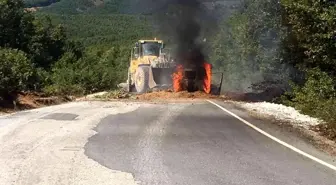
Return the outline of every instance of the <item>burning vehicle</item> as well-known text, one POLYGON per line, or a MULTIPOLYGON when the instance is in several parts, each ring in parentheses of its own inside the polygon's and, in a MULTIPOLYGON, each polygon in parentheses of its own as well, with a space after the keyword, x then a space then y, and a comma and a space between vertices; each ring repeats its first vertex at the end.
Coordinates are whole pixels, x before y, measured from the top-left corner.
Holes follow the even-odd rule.
POLYGON ((174 73, 173 74, 173 88, 175 92, 183 91, 186 90, 189 92, 199 91, 203 91, 208 94, 212 93, 211 92, 212 82, 212 65, 204 60, 203 59, 201 60, 196 57, 191 53, 189 53, 186 57, 182 57, 181 60, 184 60, 177 65, 174 73))
POLYGON ((201 1, 197 0, 163 0, 157 1, 147 0, 143 0, 135 7, 142 7, 143 6, 148 8, 146 14, 153 14, 156 21, 155 26, 163 37, 167 38, 174 47, 173 58, 163 50, 165 49, 163 40, 139 40, 135 45, 132 52, 128 76, 128 88, 131 92, 133 90, 139 93, 144 93, 153 88, 162 88, 171 87, 175 92, 184 91, 194 92, 195 91, 203 91, 208 94, 217 94, 220 92, 223 76, 223 74, 216 73, 220 78, 215 83, 212 65, 204 59, 207 54, 202 50, 204 42, 202 42, 204 35, 211 35, 211 32, 216 30, 217 19, 206 9, 201 1))
POLYGON ((175 92, 184 91, 192 92, 199 91, 203 91, 208 94, 213 93, 215 88, 216 92, 220 91, 220 85, 214 88, 212 82, 212 65, 204 60, 201 54, 200 56, 198 51, 190 51, 177 57, 177 59, 172 59, 169 53, 163 53, 164 45, 162 40, 153 39, 155 40, 141 40, 135 44, 135 46, 132 51, 130 64, 128 71, 128 81, 127 79, 128 89, 130 92, 134 89, 138 93, 145 93, 154 88, 162 89, 171 87, 175 92))

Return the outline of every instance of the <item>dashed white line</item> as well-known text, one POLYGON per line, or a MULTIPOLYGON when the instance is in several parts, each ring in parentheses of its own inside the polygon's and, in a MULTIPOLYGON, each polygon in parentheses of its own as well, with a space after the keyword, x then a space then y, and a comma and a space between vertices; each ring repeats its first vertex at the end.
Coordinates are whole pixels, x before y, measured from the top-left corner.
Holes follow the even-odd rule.
POLYGON ((214 105, 222 110, 227 113, 244 123, 248 126, 265 136, 288 148, 312 160, 329 168, 336 171, 336 166, 333 165, 328 163, 309 154, 304 152, 301 150, 279 139, 262 130, 254 125, 247 121, 230 111, 221 106, 214 102, 210 100, 206 100, 210 103, 214 105))

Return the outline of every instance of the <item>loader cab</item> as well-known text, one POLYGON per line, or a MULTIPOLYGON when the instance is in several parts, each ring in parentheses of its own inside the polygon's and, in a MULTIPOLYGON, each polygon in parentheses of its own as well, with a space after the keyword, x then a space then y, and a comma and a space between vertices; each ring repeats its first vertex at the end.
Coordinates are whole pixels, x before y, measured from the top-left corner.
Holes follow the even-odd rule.
POLYGON ((141 58, 145 56, 154 56, 159 57, 164 47, 163 41, 159 40, 139 40, 135 45, 132 52, 133 56, 133 59, 138 59, 139 57, 141 58))

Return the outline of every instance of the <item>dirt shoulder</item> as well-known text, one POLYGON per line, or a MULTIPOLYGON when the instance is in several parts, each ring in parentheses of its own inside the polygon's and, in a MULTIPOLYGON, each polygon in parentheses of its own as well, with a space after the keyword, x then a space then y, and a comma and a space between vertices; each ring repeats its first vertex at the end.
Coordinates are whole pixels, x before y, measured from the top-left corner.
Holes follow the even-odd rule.
POLYGON ((73 100, 73 98, 68 96, 48 96, 44 94, 40 93, 19 93, 11 96, 11 98, 5 99, 0 99, 0 115, 12 113, 19 111, 33 109, 47 106, 60 104, 62 103, 69 102, 73 100))
MULTIPOLYGON (((322 121, 302 114, 298 111, 291 107, 283 106, 285 105, 271 103, 267 102, 254 102, 256 103, 238 102, 232 101, 231 103, 235 105, 238 108, 244 110, 248 112, 250 116, 256 119, 263 120, 271 126, 277 126, 281 131, 291 133, 303 139, 307 143, 309 143, 319 150, 324 152, 332 156, 336 156, 336 141, 328 138, 323 133, 316 130, 316 127, 324 124, 322 121)), ((263 128, 268 128, 265 124, 263 128)))

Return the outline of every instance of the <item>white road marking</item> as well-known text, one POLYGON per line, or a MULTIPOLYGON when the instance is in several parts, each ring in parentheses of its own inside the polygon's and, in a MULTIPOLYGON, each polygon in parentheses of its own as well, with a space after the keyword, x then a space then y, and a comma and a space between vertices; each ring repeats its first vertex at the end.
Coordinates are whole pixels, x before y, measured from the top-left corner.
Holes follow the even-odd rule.
POLYGON ((336 166, 333 165, 326 162, 311 155, 307 153, 306 153, 299 149, 277 138, 264 131, 247 121, 240 117, 228 110, 214 102, 210 100, 206 100, 210 103, 216 106, 222 110, 227 113, 244 123, 248 126, 252 128, 263 135, 269 138, 286 147, 308 158, 329 168, 336 171, 336 166))

